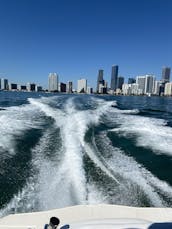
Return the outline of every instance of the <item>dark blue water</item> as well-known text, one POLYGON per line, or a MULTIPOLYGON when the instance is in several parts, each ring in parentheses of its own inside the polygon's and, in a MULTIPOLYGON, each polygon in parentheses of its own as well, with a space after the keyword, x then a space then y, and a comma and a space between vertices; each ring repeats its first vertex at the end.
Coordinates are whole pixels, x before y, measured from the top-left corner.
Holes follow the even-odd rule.
POLYGON ((79 204, 94 204, 103 203, 136 206, 153 206, 157 207, 168 206, 172 207, 172 107, 172 99, 163 97, 108 96, 71 95, 36 93, 0 92, 0 156, 1 160, 0 167, 0 214, 5 215, 13 211, 18 212, 27 212, 44 210, 79 204))

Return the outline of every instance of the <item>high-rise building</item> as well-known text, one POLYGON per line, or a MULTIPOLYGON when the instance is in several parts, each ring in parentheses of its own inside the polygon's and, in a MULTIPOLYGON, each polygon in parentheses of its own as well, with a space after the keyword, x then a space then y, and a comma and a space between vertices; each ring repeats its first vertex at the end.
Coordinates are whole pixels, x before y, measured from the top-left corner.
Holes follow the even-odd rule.
POLYGON ((66 84, 61 82, 59 84, 59 92, 65 93, 66 91, 66 84))
POLYGON ((172 96, 172 83, 170 82, 165 84, 165 88, 164 95, 168 96, 172 96))
POLYGON ((55 73, 50 73, 48 77, 48 90, 51 92, 57 92, 58 90, 58 75, 55 73))
POLYGON ((101 84, 99 84, 99 89, 98 93, 103 94, 107 94, 107 87, 105 85, 101 84))
POLYGON ((139 85, 135 83, 130 84, 131 86, 131 94, 134 95, 138 95, 139 93, 138 85, 139 87, 139 85))
POLYGON ((13 83, 9 83, 9 90, 17 90, 18 88, 17 84, 13 83))
POLYGON ((98 72, 97 85, 97 93, 99 93, 99 87, 100 83, 102 85, 104 85, 103 75, 103 71, 101 68, 98 72))
POLYGON ((124 84, 124 77, 120 76, 117 78, 117 87, 118 89, 122 89, 122 85, 124 84))
POLYGON ((165 87, 165 83, 162 83, 159 88, 159 95, 162 96, 164 95, 165 87))
POLYGON ((77 92, 80 93, 86 93, 87 91, 87 80, 85 79, 80 79, 79 81, 78 79, 77 92))
POLYGON ((3 78, 0 79, 1 83, 0 82, 1 85, 1 90, 8 90, 8 80, 3 78))
POLYGON ((136 84, 138 84, 139 95, 140 94, 144 94, 145 90, 145 86, 146 76, 137 76, 136 79, 136 84))
POLYGON ((171 68, 169 67, 163 67, 162 70, 162 82, 165 83, 170 82, 170 76, 171 68))
POLYGON ((70 81, 68 81, 67 86, 67 93, 72 93, 73 91, 73 83, 70 81))
POLYGON ((162 85, 162 81, 157 81, 156 79, 155 83, 154 90, 153 94, 156 95, 160 95, 160 86, 162 85))
POLYGON ((136 83, 136 79, 134 78, 128 78, 128 84, 131 84, 136 83))
POLYGON ((111 89, 115 91, 117 89, 117 85, 118 73, 118 67, 119 66, 116 65, 112 66, 111 79, 111 89))
POLYGON ((154 90, 155 82, 155 77, 152 75, 146 75, 145 78, 145 89, 144 94, 152 94, 154 90))

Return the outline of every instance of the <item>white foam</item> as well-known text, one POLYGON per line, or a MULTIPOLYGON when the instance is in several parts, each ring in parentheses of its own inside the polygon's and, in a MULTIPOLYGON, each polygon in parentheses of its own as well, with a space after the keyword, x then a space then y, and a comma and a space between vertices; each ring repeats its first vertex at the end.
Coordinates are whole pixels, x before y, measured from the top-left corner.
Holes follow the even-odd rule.
POLYGON ((87 184, 87 188, 88 192, 87 197, 88 199, 87 204, 109 204, 109 202, 107 198, 107 195, 106 195, 100 191, 101 190, 97 188, 96 185, 92 184, 87 184))
POLYGON ((37 192, 35 191, 36 187, 36 183, 34 182, 32 178, 30 178, 27 182, 24 188, 16 194, 14 196, 6 206, 0 210, 0 217, 2 217, 8 214, 13 214, 19 212, 29 212, 33 210, 33 209, 36 210, 34 211, 39 210, 35 208, 36 204, 35 203, 37 200, 37 192))
MULTIPOLYGON (((33 151, 33 167, 38 172, 28 182, 21 192, 11 200, 6 210, 14 206, 18 209, 25 200, 33 199, 33 202, 26 201, 28 209, 36 209, 36 205, 39 210, 44 210, 68 206, 78 204, 105 203, 111 203, 109 193, 106 194, 92 183, 87 183, 83 162, 83 157, 86 153, 89 157, 108 177, 113 179, 115 193, 114 198, 115 203, 134 205, 139 205, 138 195, 139 196, 138 190, 133 190, 137 185, 140 189, 147 197, 153 206, 163 206, 164 203, 159 193, 160 192, 172 198, 172 188, 165 182, 161 181, 140 165, 132 158, 127 156, 120 150, 113 147, 110 142, 105 133, 99 136, 102 143, 101 145, 105 152, 110 152, 114 155, 109 159, 102 156, 93 140, 93 147, 85 141, 85 135, 88 129, 91 125, 97 125, 105 119, 106 117, 112 125, 117 124, 121 126, 113 130, 119 133, 127 135, 131 133, 136 135, 139 143, 139 137, 145 139, 145 133, 152 133, 148 124, 153 120, 158 121, 154 119, 143 118, 135 115, 127 115, 126 113, 138 112, 134 110, 126 111, 122 111, 110 106, 114 105, 114 101, 106 101, 92 97, 89 101, 93 104, 92 110, 77 110, 75 106, 75 98, 69 99, 65 102, 66 105, 60 109, 53 107, 58 102, 58 97, 51 98, 29 99, 30 105, 26 105, 29 117, 34 114, 40 116, 42 113, 51 118, 55 121, 55 128, 59 128, 60 132, 62 147, 57 149, 57 152, 53 152, 54 156, 53 160, 45 156, 45 153, 52 137, 50 128, 46 131, 33 151), (135 125, 134 120, 139 120, 146 123, 145 127, 146 131, 140 130, 137 134, 137 129, 139 130, 138 124, 135 125)), ((160 128, 164 127, 166 129, 165 123, 161 119, 160 128)), ((26 112, 24 112, 24 117, 19 119, 25 122, 26 112)), ((152 123, 152 127, 156 127, 157 123, 152 123)), ((35 124, 32 121, 32 128, 35 124)), ((30 119, 28 125, 30 127, 30 119)))
MULTIPOLYGON (((69 99, 66 104, 64 111, 52 108, 42 100, 29 99, 31 104, 37 107, 47 115, 51 117, 55 120, 56 124, 60 129, 61 136, 63 148, 62 147, 60 165, 58 167, 51 163, 45 160, 42 160, 40 169, 39 181, 40 179, 39 192, 39 201, 42 209, 49 209, 55 207, 62 207, 75 204, 82 204, 87 203, 87 187, 84 168, 83 167, 83 155, 85 150, 88 151, 88 146, 86 147, 84 137, 89 125, 94 124, 98 124, 100 118, 106 111, 111 105, 111 102, 109 103, 100 104, 97 109, 93 110, 82 111, 78 111, 75 107, 74 103, 74 99, 69 99), (47 197, 47 193, 51 193, 48 199, 44 197, 47 197), (56 204, 54 204, 54 200, 56 200, 56 204), (47 171, 46 168, 50 168, 47 171)), ((107 174, 111 176, 115 179, 113 175, 111 175, 107 168, 101 164, 101 162, 94 156, 94 162, 104 170, 107 174)), ((45 151, 42 147, 47 143, 47 135, 41 142, 37 148, 41 147, 41 151, 45 151)))
POLYGON ((49 100, 44 98, 38 100, 38 99, 29 98, 28 101, 29 99, 30 104, 31 104, 40 109, 40 111, 44 112, 48 117, 52 117, 52 118, 57 121, 56 122, 57 126, 59 127, 63 125, 63 118, 65 115, 65 114, 62 110, 55 108, 52 107, 47 104, 45 104, 51 99, 50 97, 49 100), (45 101, 47 102, 45 103, 45 101))
MULTIPOLYGON (((99 157, 97 155, 96 157, 96 152, 94 151, 93 150, 89 145, 90 144, 85 144, 85 149, 87 153, 87 154, 90 158, 95 164, 98 167, 108 176, 111 178, 118 184, 120 183, 119 181, 111 172, 107 167, 108 167, 105 161, 101 156, 99 153, 99 157), (101 160, 100 160, 99 158, 101 158, 101 160), (103 164, 102 161, 100 161, 103 160, 103 164)), ((94 150, 96 150, 97 151, 95 147, 94 146, 94 150)))
MULTIPOLYGON (((104 104, 102 107, 95 110, 79 111, 75 108, 73 99, 69 99, 66 105, 65 112, 66 112, 65 121, 65 125, 63 126, 61 131, 65 154, 64 163, 59 171, 63 171, 66 167, 68 171, 68 177, 70 177, 72 181, 73 187, 79 202, 81 204, 86 202, 86 194, 87 196, 86 184, 85 173, 83 167, 83 154, 85 150, 88 154, 88 146, 85 142, 84 137, 89 125, 93 124, 95 125, 99 123, 100 117, 108 108, 111 104, 104 104)), ((98 159, 96 162, 98 165, 101 165, 97 163, 98 159)), ((106 168, 103 169, 106 170, 106 168)), ((95 157, 94 160, 95 162, 95 157)))
POLYGON ((24 131, 33 128, 39 128, 41 123, 41 121, 39 118, 39 122, 37 118, 38 114, 37 115, 38 110, 29 105, 23 105, 21 106, 15 107, 10 107, 0 113, 0 148, 4 151, 8 151, 8 153, 6 152, 4 156, 9 157, 9 156, 14 154, 15 152, 15 137, 23 135, 24 131))
MULTIPOLYGON (((106 160, 109 165, 114 171, 114 172, 118 173, 123 177, 132 183, 134 183, 138 185, 147 196, 152 204, 157 207, 159 206, 159 207, 163 206, 164 201, 162 200, 160 195, 158 194, 160 193, 172 198, 172 188, 164 181, 162 181, 157 178, 142 166, 137 163, 134 159, 125 155, 122 151, 117 148, 114 148, 111 144, 110 140, 107 137, 105 132, 99 136, 99 140, 102 144, 102 146, 107 152, 111 152, 113 154, 113 158, 110 158, 109 161, 106 160)), ((121 180, 120 183, 122 183, 121 180)))
POLYGON ((147 148, 151 148, 154 152, 158 153, 167 154, 171 156, 172 154, 172 128, 168 126, 165 120, 146 117, 136 116, 128 115, 130 116, 124 115, 116 117, 114 117, 111 113, 110 119, 116 122, 119 126, 118 128, 114 128, 112 131, 119 133, 119 134, 129 138, 133 136, 136 138, 138 146, 142 146, 147 148))

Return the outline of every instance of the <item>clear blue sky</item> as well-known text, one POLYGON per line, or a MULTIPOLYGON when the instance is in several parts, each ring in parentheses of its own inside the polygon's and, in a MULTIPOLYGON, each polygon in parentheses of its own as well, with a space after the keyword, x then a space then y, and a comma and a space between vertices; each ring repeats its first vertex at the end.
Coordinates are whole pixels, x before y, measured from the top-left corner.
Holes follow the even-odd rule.
POLYGON ((110 81, 111 67, 114 63, 119 65, 119 74, 126 77, 126 78, 148 73, 153 73, 160 79, 162 66, 172 66, 172 0, 65 0, 0 0, 0 76, 6 76, 10 81, 22 83, 29 82, 35 82, 47 86, 47 77, 49 72, 58 72, 61 81, 65 82, 69 80, 75 81, 82 77, 87 78, 90 85, 95 86, 97 78, 98 69, 102 68, 105 72, 105 79, 110 81))

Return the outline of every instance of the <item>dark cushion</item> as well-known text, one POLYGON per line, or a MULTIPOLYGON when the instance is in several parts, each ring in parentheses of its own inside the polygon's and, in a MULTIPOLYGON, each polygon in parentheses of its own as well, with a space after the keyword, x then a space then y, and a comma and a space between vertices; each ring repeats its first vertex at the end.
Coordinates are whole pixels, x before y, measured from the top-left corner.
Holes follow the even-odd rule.
POLYGON ((171 222, 167 223, 154 223, 147 228, 149 229, 172 229, 172 222, 170 223, 171 222))

